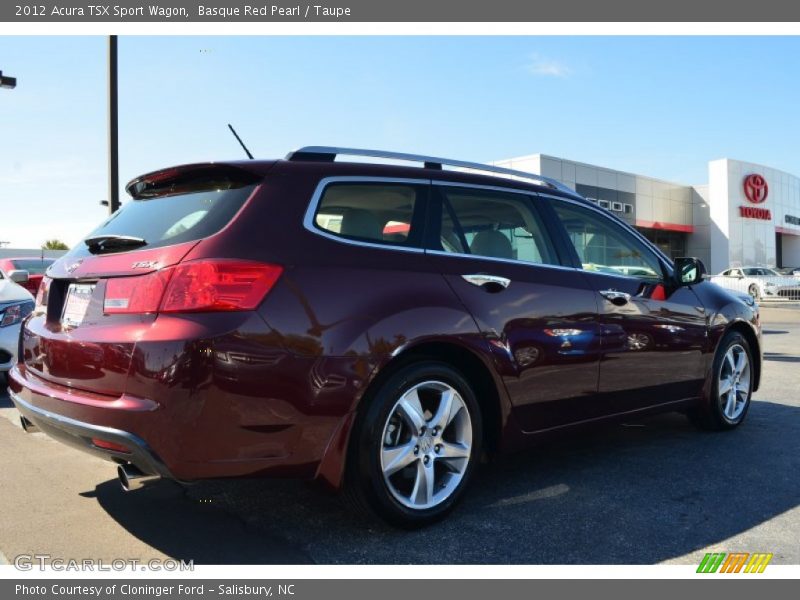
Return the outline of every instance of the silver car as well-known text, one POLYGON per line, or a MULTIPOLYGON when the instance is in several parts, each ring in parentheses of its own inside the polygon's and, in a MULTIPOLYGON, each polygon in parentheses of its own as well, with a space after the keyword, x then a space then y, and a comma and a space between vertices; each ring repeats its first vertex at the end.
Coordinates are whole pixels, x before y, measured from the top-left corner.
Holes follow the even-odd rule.
POLYGON ((766 267, 734 267, 726 270, 719 274, 708 278, 713 282, 725 288, 749 294, 755 300, 770 298, 782 298, 800 300, 800 280, 789 276, 782 275, 773 269, 766 267))
POLYGON ((5 274, 0 270, 0 386, 5 386, 7 373, 16 362, 17 351, 20 333, 20 325, 23 319, 31 313, 34 307, 34 298, 29 292, 15 282, 11 277, 27 280, 27 273, 23 271, 15 271, 10 274, 5 274))

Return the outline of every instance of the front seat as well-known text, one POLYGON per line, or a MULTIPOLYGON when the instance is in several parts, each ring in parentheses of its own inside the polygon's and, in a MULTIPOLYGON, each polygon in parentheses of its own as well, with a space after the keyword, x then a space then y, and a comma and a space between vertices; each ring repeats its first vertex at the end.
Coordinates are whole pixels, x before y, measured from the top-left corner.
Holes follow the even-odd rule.
POLYGON ((510 240, 504 235, 498 231, 494 230, 487 230, 477 233, 469 247, 472 254, 503 259, 513 259, 513 249, 510 240))
POLYGON ((341 235, 372 240, 382 240, 382 225, 376 215, 369 210, 350 208, 343 213, 340 231, 341 235))

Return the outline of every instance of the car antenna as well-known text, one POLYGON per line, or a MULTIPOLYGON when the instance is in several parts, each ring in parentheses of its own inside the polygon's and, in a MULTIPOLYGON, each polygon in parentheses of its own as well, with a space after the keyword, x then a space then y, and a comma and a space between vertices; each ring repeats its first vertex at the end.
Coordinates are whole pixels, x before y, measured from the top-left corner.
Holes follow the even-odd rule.
POLYGON ((231 124, 227 124, 230 130, 244 150, 251 161, 254 157, 245 145, 231 124))

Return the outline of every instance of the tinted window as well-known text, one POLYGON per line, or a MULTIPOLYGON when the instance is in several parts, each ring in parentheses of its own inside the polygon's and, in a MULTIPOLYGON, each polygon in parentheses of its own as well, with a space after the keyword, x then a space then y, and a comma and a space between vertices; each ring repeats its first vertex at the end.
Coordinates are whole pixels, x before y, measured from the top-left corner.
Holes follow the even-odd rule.
POLYGON ((531 198, 519 194, 495 192, 477 189, 443 186, 440 190, 442 198, 442 211, 439 241, 440 249, 447 252, 478 255, 494 258, 519 260, 525 262, 545 264, 558 264, 557 256, 537 214, 532 209, 531 198))
POLYGON ((418 202, 418 196, 423 193, 422 189, 415 185, 375 183, 348 183, 346 184, 332 184, 325 188, 314 218, 314 224, 320 229, 344 238, 382 244, 406 246, 420 246, 421 236, 415 215, 422 203, 418 202))
MULTIPOLYGON (((255 186, 250 185, 233 189, 216 190, 132 200, 126 203, 86 238, 104 235, 119 235, 143 238, 147 243, 134 249, 159 247, 202 239, 219 231, 232 219, 253 191, 255 186)), ((68 253, 71 257, 89 255, 88 248, 81 242, 68 253)))
POLYGON ((44 274, 45 270, 55 261, 51 259, 23 259, 21 260, 17 260, 11 261, 15 269, 28 271, 30 275, 37 275, 44 274))
POLYGON ((748 268, 744 270, 745 275, 750 276, 778 276, 778 273, 770 269, 764 268, 748 268))
POLYGON ((653 252, 621 226, 610 219, 596 213, 594 211, 562 202, 554 202, 555 211, 566 229, 584 270, 627 276, 650 280, 662 279, 663 275, 660 263, 653 252))

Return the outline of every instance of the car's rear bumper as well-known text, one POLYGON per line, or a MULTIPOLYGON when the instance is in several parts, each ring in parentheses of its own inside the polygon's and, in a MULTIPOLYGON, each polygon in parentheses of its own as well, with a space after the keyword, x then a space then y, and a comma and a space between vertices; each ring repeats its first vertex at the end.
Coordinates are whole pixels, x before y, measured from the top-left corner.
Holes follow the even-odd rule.
POLYGON ((119 464, 132 464, 145 474, 158 476, 164 478, 175 479, 160 459, 148 446, 146 442, 134 434, 118 429, 96 425, 84 422, 38 408, 22 399, 19 395, 9 390, 10 396, 20 414, 42 432, 63 443, 119 464), (129 452, 123 452, 96 446, 96 440, 125 447, 129 452))
POLYGON ((163 383, 159 376, 137 389, 148 394, 102 394, 49 381, 23 364, 15 365, 10 372, 9 393, 22 415, 40 430, 57 440, 119 464, 130 463, 144 473, 186 482, 203 479, 250 477, 285 477, 305 479, 321 478, 336 486, 344 455, 337 444, 348 430, 350 411, 338 409, 345 401, 352 403, 355 390, 349 385, 325 386, 324 382, 338 374, 341 365, 352 365, 353 359, 331 359, 326 363, 337 373, 328 375, 324 365, 318 369, 323 386, 307 376, 316 358, 285 358, 278 366, 256 369, 252 374, 242 370, 233 373, 229 385, 227 372, 212 366, 207 386, 187 390, 163 383), (92 439, 123 445, 128 452, 118 452, 97 445, 92 439), (322 389, 309 389, 312 384, 322 389))

